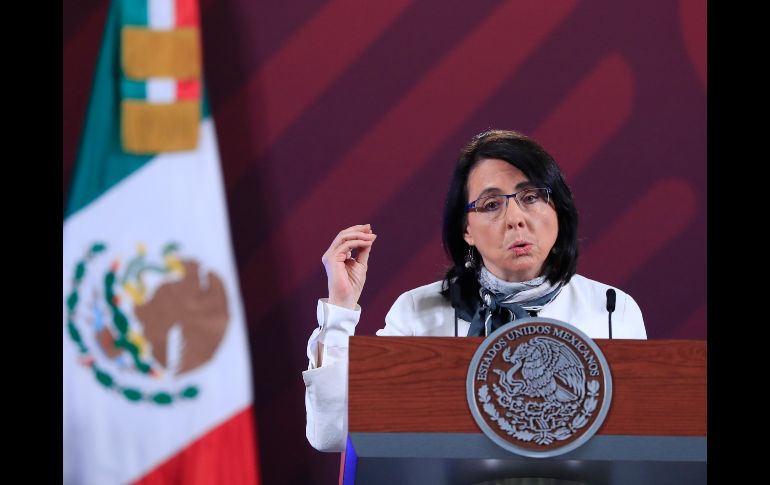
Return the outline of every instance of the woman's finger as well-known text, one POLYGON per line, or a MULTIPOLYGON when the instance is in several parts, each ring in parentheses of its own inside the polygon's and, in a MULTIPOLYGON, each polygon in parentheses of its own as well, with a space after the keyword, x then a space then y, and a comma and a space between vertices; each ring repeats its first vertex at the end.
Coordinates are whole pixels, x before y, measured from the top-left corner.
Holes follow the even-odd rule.
POLYGON ((364 224, 362 225, 357 225, 351 226, 340 231, 337 235, 337 237, 354 232, 371 233, 371 224, 364 224))
POLYGON ((341 244, 346 241, 358 239, 363 240, 371 240, 374 234, 365 232, 357 231, 352 231, 345 233, 341 233, 335 238, 330 246, 331 249, 341 244))
POLYGON ((337 237, 348 234, 354 232, 370 233, 372 232, 371 228, 371 224, 364 224, 362 225, 355 225, 342 230, 338 233, 337 237))
POLYGON ((375 234, 374 237, 369 244, 359 249, 356 260, 361 264, 365 266, 368 264, 368 260, 374 240, 377 238, 375 234))
POLYGON ((367 261, 368 259, 368 249, 374 241, 372 240, 368 241, 360 240, 349 240, 351 241, 346 241, 340 245, 333 251, 329 254, 332 261, 342 262, 350 258, 351 253, 353 249, 359 249, 359 255, 366 250, 367 252, 367 261))
POLYGON ((347 242, 356 241, 362 242, 367 241, 372 241, 375 236, 370 233, 356 232, 352 232, 347 234, 341 234, 337 236, 328 249, 326 253, 337 253, 341 251, 342 245, 347 242))

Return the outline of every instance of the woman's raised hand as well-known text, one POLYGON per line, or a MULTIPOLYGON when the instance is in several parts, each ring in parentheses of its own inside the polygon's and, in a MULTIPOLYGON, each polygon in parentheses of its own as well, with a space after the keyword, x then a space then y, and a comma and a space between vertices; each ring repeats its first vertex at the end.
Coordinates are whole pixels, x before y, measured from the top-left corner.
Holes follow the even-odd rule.
POLYGON ((322 262, 326 271, 328 283, 329 297, 328 302, 335 305, 351 309, 355 308, 362 291, 366 277, 367 265, 371 248, 376 236, 372 231, 370 224, 352 226, 343 230, 338 234, 322 257, 322 262))

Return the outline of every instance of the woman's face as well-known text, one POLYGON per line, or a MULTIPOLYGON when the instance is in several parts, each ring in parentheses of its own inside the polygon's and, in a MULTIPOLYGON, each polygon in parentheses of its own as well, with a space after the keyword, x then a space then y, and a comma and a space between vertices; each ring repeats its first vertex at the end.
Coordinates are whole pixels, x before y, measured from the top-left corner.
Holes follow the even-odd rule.
MULTIPOLYGON (((486 268, 497 277, 507 281, 526 281, 542 274, 544 263, 556 241, 558 233, 558 225, 557 214, 551 202, 537 210, 523 211, 513 198, 509 198, 507 208, 498 220, 490 220, 485 213, 467 212, 467 223, 464 238, 469 245, 475 246, 481 255, 486 268)), ((501 194, 510 194, 532 185, 522 171, 505 161, 497 159, 485 159, 478 162, 470 172, 467 184, 469 203, 483 196, 501 194)))

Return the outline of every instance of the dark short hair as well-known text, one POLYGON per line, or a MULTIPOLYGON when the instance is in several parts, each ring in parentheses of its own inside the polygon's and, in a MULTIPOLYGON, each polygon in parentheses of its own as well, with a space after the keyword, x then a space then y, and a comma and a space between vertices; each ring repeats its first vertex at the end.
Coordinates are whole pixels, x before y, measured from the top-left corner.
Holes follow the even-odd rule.
POLYGON ((466 205, 469 201, 467 184, 470 172, 480 160, 499 159, 509 163, 523 172, 531 182, 538 186, 548 186, 551 190, 551 199, 557 213, 558 233, 553 249, 544 263, 544 276, 553 284, 560 282, 566 284, 576 272, 578 255, 577 232, 578 216, 571 192, 555 160, 533 139, 515 131, 499 130, 489 130, 475 136, 461 151, 449 188, 444 210, 442 241, 444 248, 452 263, 445 276, 442 294, 450 300, 450 286, 457 286, 454 291, 461 291, 457 295, 464 299, 478 297, 478 274, 481 258, 476 247, 472 249, 477 263, 475 268, 465 268, 465 258, 470 247, 463 238, 467 222, 466 205))

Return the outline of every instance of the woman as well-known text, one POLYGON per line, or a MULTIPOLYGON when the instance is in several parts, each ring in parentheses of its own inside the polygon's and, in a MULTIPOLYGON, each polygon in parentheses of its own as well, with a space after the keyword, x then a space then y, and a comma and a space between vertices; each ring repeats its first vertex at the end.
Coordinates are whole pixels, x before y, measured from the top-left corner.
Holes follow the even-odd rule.
MULTIPOLYGON (((462 151, 451 182, 444 211, 443 243, 452 263, 444 279, 406 292, 398 298, 386 316, 385 327, 375 333, 382 336, 485 336, 512 319, 539 316, 566 321, 593 338, 608 338, 607 290, 611 287, 576 274, 577 258, 577 213, 570 190, 553 158, 532 139, 514 131, 492 130, 477 135, 462 151)), ((328 278, 329 297, 318 301, 317 317, 319 326, 308 341, 309 369, 302 374, 306 385, 307 437, 312 446, 321 451, 342 451, 347 441, 347 362, 348 336, 353 335, 361 310, 357 303, 364 285, 368 260, 376 236, 368 224, 350 227, 340 232, 322 258, 328 278)), ((628 294, 616 289, 616 306, 613 316, 613 338, 646 339, 646 333, 640 308, 628 294)))

